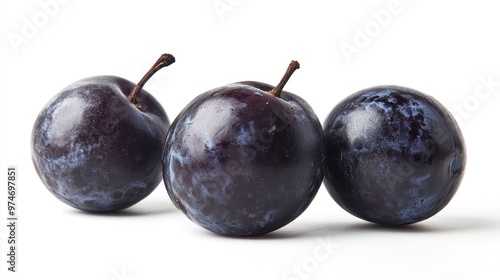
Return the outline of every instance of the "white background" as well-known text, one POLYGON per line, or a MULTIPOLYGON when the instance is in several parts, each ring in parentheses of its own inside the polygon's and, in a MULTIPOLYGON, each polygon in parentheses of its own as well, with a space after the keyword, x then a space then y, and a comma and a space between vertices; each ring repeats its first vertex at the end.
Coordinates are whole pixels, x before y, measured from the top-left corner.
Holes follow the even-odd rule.
POLYGON ((344 1, 278 1, 216 0, 194 1, 107 1, 53 0, 25 1, 3 0, 0 5, 1 50, 0 55, 0 127, 1 131, 0 172, 2 178, 0 244, 1 279, 90 279, 99 280, 194 279, 425 279, 455 280, 470 279, 499 279, 500 231, 498 121, 500 94, 500 44, 498 29, 500 22, 498 1, 412 1, 408 0, 344 1), (253 80, 276 84, 293 58, 302 65, 285 88, 306 98, 322 121, 341 99, 358 90, 375 85, 393 84, 411 87, 432 95, 452 111, 459 121, 466 140, 468 159, 466 174, 458 193, 449 205, 434 217, 418 224, 400 229, 382 228, 352 217, 337 206, 322 187, 314 201, 304 214, 287 226, 263 237, 242 239, 217 236, 191 223, 171 204, 162 182, 153 194, 129 209, 116 214, 94 215, 75 210, 60 202, 47 191, 37 176, 31 162, 30 147, 31 128, 38 113, 48 100, 66 85, 85 77, 110 73, 136 82, 164 51, 174 54, 178 62, 159 72, 146 87, 163 105, 171 120, 196 95, 218 86, 242 80, 253 80), (18 167, 18 273, 7 272, 6 169, 12 165, 18 167), (346 45, 353 53, 345 54, 346 45))

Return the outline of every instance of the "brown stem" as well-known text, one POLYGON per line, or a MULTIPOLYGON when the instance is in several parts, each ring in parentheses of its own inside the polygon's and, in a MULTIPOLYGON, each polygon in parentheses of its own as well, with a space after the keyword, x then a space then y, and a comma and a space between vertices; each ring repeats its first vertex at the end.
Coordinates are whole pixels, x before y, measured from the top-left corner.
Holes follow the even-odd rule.
POLYGON ((285 85, 295 71, 296 70, 300 68, 300 66, 299 62, 292 60, 292 62, 290 63, 286 72, 282 78, 278 85, 269 92, 270 93, 279 98, 280 98, 281 94, 282 91, 285 85))
POLYGON ((142 89, 145 84, 156 72, 162 68, 170 65, 175 62, 175 59, 173 55, 164 53, 166 54, 161 55, 159 59, 156 62, 151 68, 136 85, 133 89, 131 93, 128 97, 129 100, 140 110, 142 109, 142 105, 137 101, 137 96, 142 89))

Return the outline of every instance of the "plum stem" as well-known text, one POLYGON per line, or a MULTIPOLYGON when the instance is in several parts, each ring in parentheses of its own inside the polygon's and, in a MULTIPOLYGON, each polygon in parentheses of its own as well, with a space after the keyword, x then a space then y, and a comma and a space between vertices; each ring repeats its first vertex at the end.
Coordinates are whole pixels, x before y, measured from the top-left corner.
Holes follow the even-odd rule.
POLYGON ((288 67, 288 68, 285 73, 278 85, 269 92, 270 93, 279 98, 281 97, 281 93, 284 87, 292 75, 295 71, 296 70, 300 68, 300 65, 298 61, 292 60, 288 67))
POLYGON ((137 97, 140 92, 145 84, 156 72, 162 68, 170 65, 175 62, 175 58, 174 56, 170 54, 165 53, 160 56, 160 57, 156 62, 151 68, 142 78, 136 85, 128 97, 129 100, 140 110, 142 109, 142 105, 137 101, 137 97))

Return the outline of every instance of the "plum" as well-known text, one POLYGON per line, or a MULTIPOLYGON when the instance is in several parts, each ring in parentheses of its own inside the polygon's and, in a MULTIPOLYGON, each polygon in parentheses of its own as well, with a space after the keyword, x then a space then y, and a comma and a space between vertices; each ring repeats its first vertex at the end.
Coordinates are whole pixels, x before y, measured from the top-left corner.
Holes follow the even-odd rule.
POLYGON ((299 216, 310 204, 322 183, 324 171, 324 143, 322 127, 315 113, 305 100, 282 89, 294 69, 299 67, 298 62, 292 62, 280 84, 275 88, 265 83, 248 81, 231 84, 210 90, 198 96, 179 113, 168 132, 163 156, 164 182, 172 202, 190 219, 202 227, 216 233, 232 236, 253 236, 268 233, 284 226, 299 216))
POLYGON ((86 78, 76 82, 65 88, 50 100, 37 116, 32 132, 32 160, 40 178, 50 192, 64 203, 81 210, 95 212, 103 212, 119 210, 132 206, 150 194, 162 180, 161 160, 162 146, 170 123, 165 111, 160 103, 149 93, 142 88, 144 84, 156 71, 174 62, 174 56, 164 53, 156 63, 137 85, 125 79, 115 76, 98 76, 86 78))
POLYGON ((448 110, 434 98, 412 89, 396 86, 378 86, 359 91, 346 98, 333 108, 324 123, 326 146, 326 157, 325 186, 332 198, 344 209, 355 216, 371 222, 387 225, 402 225, 415 223, 426 219, 436 214, 448 204, 456 192, 463 177, 466 160, 466 154, 464 140, 457 123, 448 110))

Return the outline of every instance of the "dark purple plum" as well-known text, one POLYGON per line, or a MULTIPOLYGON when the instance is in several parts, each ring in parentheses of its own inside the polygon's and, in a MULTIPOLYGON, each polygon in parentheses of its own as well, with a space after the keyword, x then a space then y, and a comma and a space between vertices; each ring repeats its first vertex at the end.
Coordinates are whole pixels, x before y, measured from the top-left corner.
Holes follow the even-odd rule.
POLYGON ((164 54, 137 85, 125 79, 114 76, 99 76, 83 79, 68 86, 51 99, 38 115, 32 131, 32 159, 39 176, 49 191, 60 200, 77 209, 94 212, 104 212, 118 210, 132 206, 150 194, 162 180, 161 158, 164 141, 170 122, 161 104, 149 93, 141 88, 157 70, 174 63, 174 57, 168 54, 164 54))
POLYGON ((359 91, 340 102, 331 112, 326 119, 324 125, 326 144, 326 167, 324 183, 329 193, 340 206, 353 215, 365 220, 380 224, 393 226, 411 224, 424 220, 436 214, 448 204, 456 192, 463 177, 466 160, 466 154, 464 142, 461 132, 455 120, 448 110, 435 99, 412 89, 395 86, 378 86, 359 91))
POLYGON ((184 108, 174 121, 167 135, 163 157, 164 181, 169 195, 174 204, 190 219, 202 227, 213 232, 230 236, 253 236, 268 233, 284 226, 299 216, 310 204, 323 180, 324 168, 324 142, 321 124, 310 106, 301 98, 282 89, 294 70, 299 68, 299 64, 293 60, 279 85, 275 88, 267 84, 248 81, 231 84, 208 91, 200 95, 184 108))

